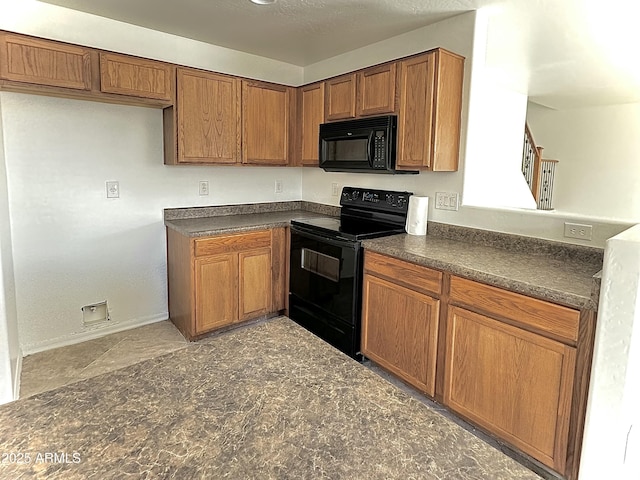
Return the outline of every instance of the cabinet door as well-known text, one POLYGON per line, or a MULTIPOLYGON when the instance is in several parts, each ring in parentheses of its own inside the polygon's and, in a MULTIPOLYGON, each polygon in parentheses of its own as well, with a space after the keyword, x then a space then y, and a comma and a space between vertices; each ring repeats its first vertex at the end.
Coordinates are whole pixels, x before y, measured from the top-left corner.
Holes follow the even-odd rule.
POLYGON ((238 318, 238 254, 233 254, 202 257, 195 259, 195 275, 196 335, 236 322, 238 318))
POLYGON ((56 42, 3 33, 0 37, 0 78, 27 83, 81 90, 91 90, 91 70, 90 49, 56 42))
POLYGON ((288 160, 290 118, 290 107, 292 92, 292 88, 281 85, 272 84, 261 82, 254 82, 242 80, 242 139, 243 163, 250 164, 277 165, 286 165, 288 160))
POLYGON ((437 49, 426 54, 420 55, 400 62, 399 93, 400 102, 398 124, 398 149, 396 165, 400 169, 426 169, 434 171, 454 171, 458 170, 464 58, 441 49, 437 49))
POLYGON ((377 115, 394 113, 395 109, 396 83, 396 63, 391 63, 366 69, 358 73, 357 82, 358 99, 357 104, 357 116, 377 115))
POLYGON ((450 307, 447 322, 444 403, 450 408, 509 442, 560 473, 564 472, 567 453, 568 429, 575 361, 575 349, 566 345, 457 307, 450 307))
POLYGON ((192 70, 178 68, 177 73, 177 118, 178 162, 188 163, 233 164, 239 161, 240 147, 240 97, 239 80, 231 77, 192 70))
POLYGON ((128 95, 146 98, 161 99, 171 101, 171 66, 160 62, 127 56, 100 52, 100 67, 101 91, 109 93, 128 95))
POLYGON ((301 139, 302 149, 301 160, 303 165, 317 166, 319 161, 319 127, 324 121, 324 84, 323 82, 301 87, 300 93, 301 123, 301 139))
POLYGON ((464 58, 460 56, 438 48, 433 54, 435 58, 435 74, 434 95, 433 129, 431 167, 432 171, 454 171, 458 170, 461 123, 461 116, 464 68, 464 58))
POLYGON ((271 255, 271 248, 262 249, 242 252, 239 253, 239 271, 240 279, 239 302, 239 321, 257 317, 271 312, 272 288, 271 255))
POLYGON ((435 395, 435 378, 439 307, 439 301, 433 298, 369 275, 365 275, 363 290, 362 354, 394 373, 412 385, 431 396, 435 395))
POLYGON ((325 117, 326 121, 349 119, 356 118, 356 73, 338 77, 325 81, 325 117))
POLYGON ((426 54, 400 62, 400 102, 398 122, 397 158, 396 162, 397 168, 429 168, 431 164, 433 102, 435 74, 433 54, 426 54))

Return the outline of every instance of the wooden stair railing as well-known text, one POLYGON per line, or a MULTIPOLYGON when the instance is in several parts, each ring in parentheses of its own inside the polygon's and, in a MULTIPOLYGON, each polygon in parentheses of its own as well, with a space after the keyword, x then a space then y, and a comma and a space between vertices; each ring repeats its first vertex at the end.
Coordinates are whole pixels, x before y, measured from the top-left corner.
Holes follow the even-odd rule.
POLYGON ((521 169, 527 183, 534 197, 538 209, 547 210, 552 210, 552 200, 553 186, 555 174, 555 168, 558 161, 545 159, 542 158, 543 147, 536 146, 534 139, 527 124, 525 124, 525 129, 523 151, 522 164, 521 169))

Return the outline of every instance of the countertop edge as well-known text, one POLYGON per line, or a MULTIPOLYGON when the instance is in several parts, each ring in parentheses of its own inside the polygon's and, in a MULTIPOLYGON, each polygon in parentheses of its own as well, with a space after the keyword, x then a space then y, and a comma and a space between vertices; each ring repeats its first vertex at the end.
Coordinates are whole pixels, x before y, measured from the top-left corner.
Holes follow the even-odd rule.
POLYGON ((215 235, 237 233, 283 227, 287 227, 290 226, 290 220, 266 222, 261 224, 256 224, 244 226, 227 227, 223 227, 193 232, 177 225, 171 220, 165 221, 165 226, 189 238, 195 238, 215 235))

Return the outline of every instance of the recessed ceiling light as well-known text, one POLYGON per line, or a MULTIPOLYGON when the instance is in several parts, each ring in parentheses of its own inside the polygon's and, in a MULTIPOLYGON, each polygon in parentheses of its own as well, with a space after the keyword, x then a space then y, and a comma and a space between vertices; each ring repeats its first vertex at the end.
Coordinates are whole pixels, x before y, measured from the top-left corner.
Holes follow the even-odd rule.
POLYGON ((278 0, 250 0, 252 3, 260 5, 266 5, 273 4, 278 0))

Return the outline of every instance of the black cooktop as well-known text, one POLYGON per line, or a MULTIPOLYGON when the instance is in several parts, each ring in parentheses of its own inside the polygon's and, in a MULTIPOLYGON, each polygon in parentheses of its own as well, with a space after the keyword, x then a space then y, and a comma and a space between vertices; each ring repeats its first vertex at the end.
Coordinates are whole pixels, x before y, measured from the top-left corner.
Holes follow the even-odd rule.
POLYGON ((345 186, 342 191, 340 203, 342 207, 340 218, 332 217, 303 218, 292 220, 291 224, 297 227, 325 237, 340 238, 354 241, 380 237, 404 232, 405 224, 408 208, 408 200, 411 195, 411 192, 403 192, 379 190, 345 186))
POLYGON ((404 226, 394 226, 368 221, 349 220, 333 217, 318 217, 316 218, 300 219, 292 220, 291 224, 312 232, 318 234, 335 238, 342 238, 350 240, 360 240, 374 238, 404 232, 404 226))

